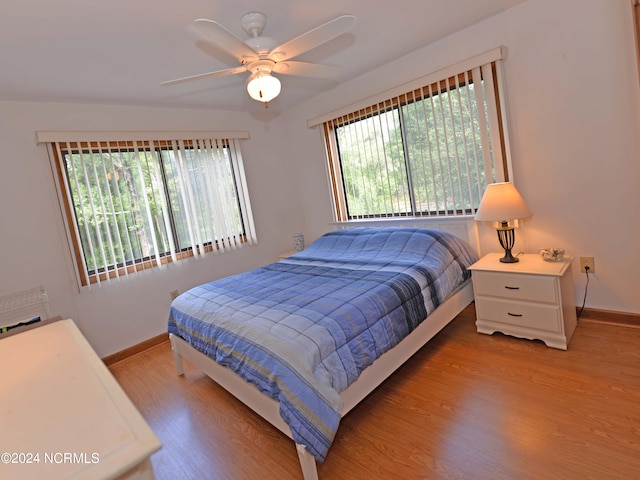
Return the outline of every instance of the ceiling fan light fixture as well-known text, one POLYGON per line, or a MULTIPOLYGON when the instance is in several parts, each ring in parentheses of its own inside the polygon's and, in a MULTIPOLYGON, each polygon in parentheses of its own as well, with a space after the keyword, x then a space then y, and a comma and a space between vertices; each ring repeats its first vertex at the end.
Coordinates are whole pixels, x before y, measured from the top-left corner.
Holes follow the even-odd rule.
POLYGON ((265 103, 265 107, 268 107, 268 102, 279 96, 281 89, 281 82, 277 78, 272 76, 269 72, 259 71, 249 76, 247 83, 247 90, 251 98, 257 101, 265 103))
POLYGON ((253 11, 241 16, 241 25, 250 38, 243 41, 216 21, 202 18, 196 19, 193 23, 193 27, 203 39, 234 57, 239 65, 235 67, 174 79, 162 83, 162 85, 170 85, 198 79, 213 78, 250 72, 250 76, 247 80, 246 87, 251 98, 263 103, 268 109, 268 102, 280 95, 281 85, 279 79, 272 76, 271 71, 279 74, 327 78, 338 72, 336 68, 317 64, 292 60, 308 51, 328 42, 349 30, 355 23, 355 17, 351 15, 341 15, 290 40, 279 45, 273 38, 262 36, 267 19, 265 14, 253 11))

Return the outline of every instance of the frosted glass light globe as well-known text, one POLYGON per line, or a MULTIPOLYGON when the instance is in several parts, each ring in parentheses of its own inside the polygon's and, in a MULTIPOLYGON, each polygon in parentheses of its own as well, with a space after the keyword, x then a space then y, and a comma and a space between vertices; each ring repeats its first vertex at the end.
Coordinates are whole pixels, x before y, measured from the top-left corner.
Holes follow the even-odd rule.
POLYGON ((250 96, 255 100, 266 103, 277 97, 280 93, 281 89, 281 82, 276 78, 265 72, 257 72, 249 77, 247 84, 247 90, 250 96))

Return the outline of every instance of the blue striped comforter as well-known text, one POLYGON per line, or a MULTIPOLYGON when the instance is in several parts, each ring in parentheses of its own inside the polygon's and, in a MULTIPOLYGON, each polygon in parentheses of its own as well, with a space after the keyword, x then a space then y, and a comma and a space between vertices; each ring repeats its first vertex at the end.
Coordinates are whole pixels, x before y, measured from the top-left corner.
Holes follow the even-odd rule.
POLYGON ((279 262, 193 288, 176 298, 171 305, 168 331, 183 338, 193 347, 231 369, 272 398, 280 402, 280 414, 290 428, 294 440, 308 449, 319 462, 324 460, 339 425, 342 403, 339 393, 357 379, 361 372, 383 353, 393 347, 419 324, 470 275, 466 268, 477 259, 471 248, 453 235, 439 230, 386 227, 345 229, 328 233, 309 245, 307 249, 279 262))

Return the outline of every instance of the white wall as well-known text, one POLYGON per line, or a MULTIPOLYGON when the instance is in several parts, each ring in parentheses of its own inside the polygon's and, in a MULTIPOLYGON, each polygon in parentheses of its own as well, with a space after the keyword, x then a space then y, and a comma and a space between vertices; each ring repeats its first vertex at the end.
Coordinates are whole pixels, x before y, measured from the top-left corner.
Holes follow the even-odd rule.
MULTIPOLYGON (((638 279, 640 231, 637 209, 640 204, 640 102, 630 0, 530 0, 517 7, 422 49, 313 99, 285 114, 287 136, 290 140, 290 156, 297 158, 298 183, 306 220, 305 233, 312 239, 324 231, 332 218, 323 147, 318 130, 305 127, 307 120, 435 71, 448 65, 501 45, 507 46, 509 55, 505 65, 515 182, 534 214, 517 232, 518 240, 515 251, 535 252, 544 247, 564 247, 570 255, 594 255, 596 272, 591 278, 586 305, 591 308, 639 313, 638 279)), ((495 234, 482 226, 482 247, 484 251, 500 251, 495 234)), ((586 278, 573 263, 576 302, 581 306, 586 278)))
POLYGON ((282 154, 277 130, 278 120, 263 121, 244 113, 56 104, 20 103, 0 102, 0 143, 2 147, 0 185, 0 296, 42 284, 47 289, 53 314, 73 318, 98 353, 103 356, 116 352, 166 331, 171 289, 181 291, 198 284, 274 261, 278 254, 293 249, 291 234, 300 228, 299 215, 294 198, 293 181, 287 158, 282 154), (249 130, 251 139, 243 141, 242 149, 259 244, 228 253, 171 265, 164 270, 156 269, 80 293, 77 287, 45 146, 34 143, 36 130, 154 130, 249 130))
MULTIPOLYGON (((572 255, 594 255, 596 267, 589 289, 587 307, 626 312, 640 313, 640 298, 637 294, 640 228, 635 209, 640 205, 640 134, 640 97, 629 0, 529 0, 524 4, 384 66, 376 72, 341 86, 275 118, 262 118, 242 113, 58 104, 0 103, 0 166, 0 295, 42 284, 48 289, 53 313, 73 318, 101 356, 111 354, 165 331, 171 290, 184 290, 197 284, 270 262, 280 253, 292 249, 291 233, 302 230, 308 242, 328 230, 332 215, 325 165, 324 147, 319 131, 306 128, 306 120, 426 74, 502 44, 509 49, 506 71, 515 182, 535 215, 518 232, 517 250, 532 252, 544 247, 564 247, 572 255), (243 153, 259 240, 259 245, 174 266, 78 293, 45 148, 34 143, 36 130, 248 130, 252 138, 243 143, 243 153)), ((493 230, 482 230, 482 250, 499 251, 493 230)), ((585 280, 574 263, 575 298, 581 304, 585 280)))

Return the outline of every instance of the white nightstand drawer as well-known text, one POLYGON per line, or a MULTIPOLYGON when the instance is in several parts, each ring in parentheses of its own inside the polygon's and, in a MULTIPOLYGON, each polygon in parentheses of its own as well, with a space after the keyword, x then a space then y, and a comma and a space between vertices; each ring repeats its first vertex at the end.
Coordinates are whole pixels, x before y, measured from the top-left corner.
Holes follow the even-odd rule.
POLYGON ((546 276, 487 272, 483 271, 474 271, 472 275, 474 282, 474 290, 477 295, 484 295, 498 297, 515 300, 523 300, 553 304, 557 304, 559 300, 558 298, 555 278, 546 276))
POLYGON ((562 315, 559 306, 549 305, 543 305, 524 302, 517 302, 493 298, 477 297, 475 306, 478 319, 487 320, 494 322, 504 323, 505 325, 512 325, 551 332, 562 332, 562 315))

